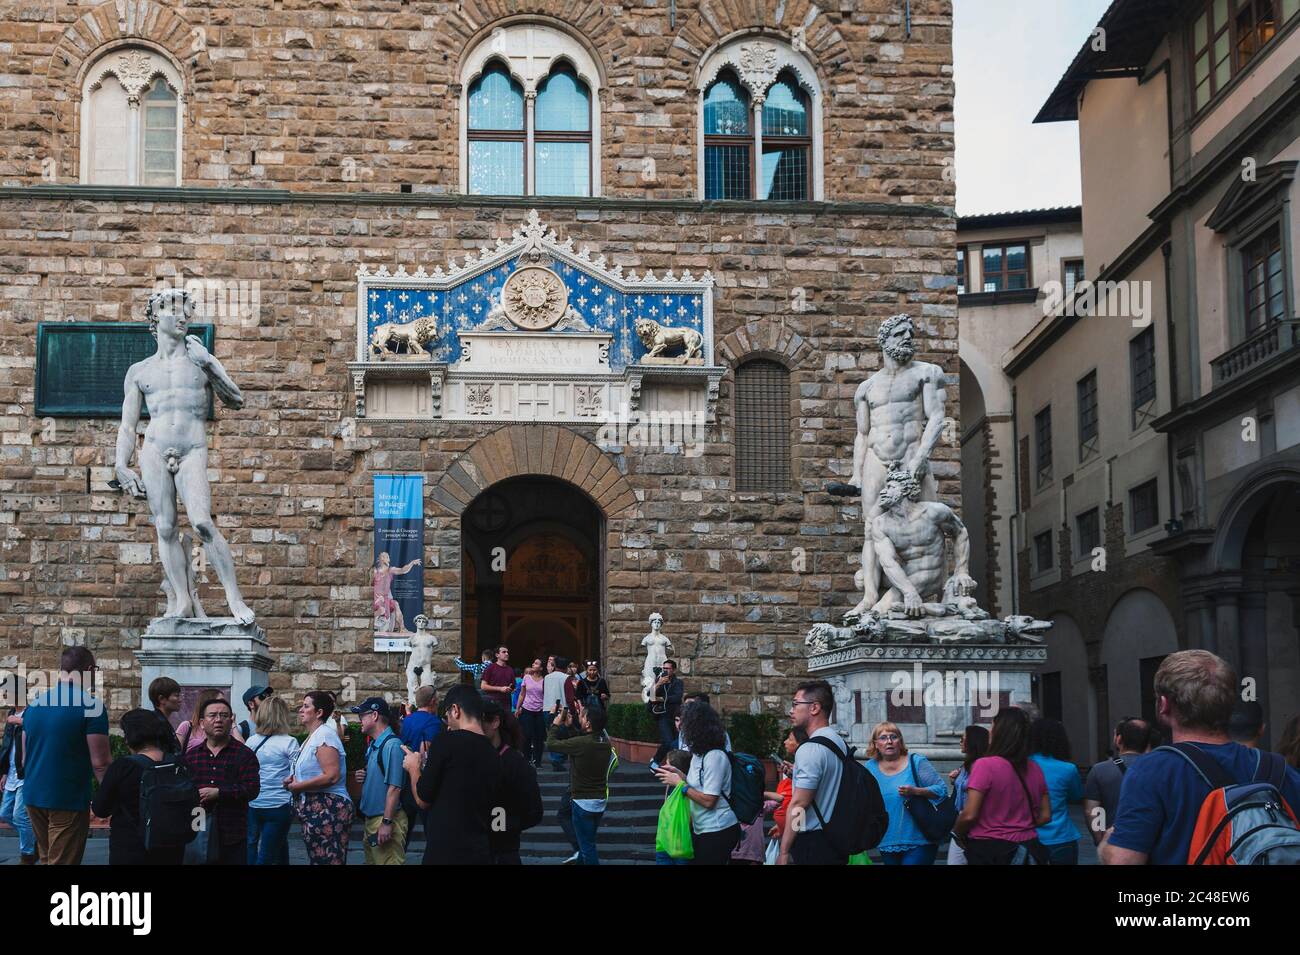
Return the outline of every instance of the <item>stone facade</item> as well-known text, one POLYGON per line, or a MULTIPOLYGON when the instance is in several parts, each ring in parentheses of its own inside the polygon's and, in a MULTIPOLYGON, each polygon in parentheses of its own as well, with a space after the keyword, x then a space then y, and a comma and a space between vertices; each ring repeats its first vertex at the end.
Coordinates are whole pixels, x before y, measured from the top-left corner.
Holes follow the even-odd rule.
MULTIPOLYGON (((216 324, 216 355, 245 392, 243 411, 219 410, 210 432, 214 510, 234 553, 244 594, 269 636, 275 688, 403 692, 401 657, 371 651, 372 474, 425 474, 425 609, 438 625, 437 667, 448 680, 461 647, 462 573, 461 512, 477 491, 516 475, 552 475, 583 488, 604 514, 600 653, 617 700, 635 700, 647 616, 661 611, 688 684, 713 689, 726 709, 779 708, 805 669, 801 644, 809 623, 836 618, 854 603, 860 512, 821 491, 827 481, 847 479, 854 431, 852 392, 880 363, 873 336, 880 319, 902 310, 916 317, 920 356, 949 372, 949 414, 958 417, 952 199, 950 4, 914 1, 912 39, 905 39, 895 5, 845 3, 831 11, 801 3, 757 10, 741 3, 678 3, 675 28, 663 8, 560 3, 350 3, 329 11, 305 2, 179 8, 127 1, 34 8, 0 23, 3 111, 0 213, 0 596, 0 666, 52 667, 62 644, 86 642, 95 652, 114 713, 136 703, 140 635, 162 606, 153 530, 141 506, 109 491, 116 420, 34 416, 36 324, 49 321, 139 321, 154 282, 196 278, 255 283, 260 303, 255 319, 197 315, 216 324), (715 362, 727 368, 701 456, 632 448, 616 455, 595 447, 596 427, 356 418, 348 367, 356 345, 356 271, 360 264, 433 268, 511 234, 536 207, 554 230, 630 269, 711 271, 715 362), (589 40, 607 74, 601 200, 499 199, 456 195, 454 64, 465 43, 515 13, 552 17, 589 40), (696 202, 693 64, 718 39, 748 28, 787 34, 801 24, 827 97, 826 203, 696 202), (118 34, 148 38, 183 60, 194 93, 187 103, 181 189, 77 187, 76 79, 89 54, 118 34), (790 369, 791 488, 782 494, 733 491, 734 366, 758 355, 790 369), (339 180, 339 161, 351 153, 363 173, 356 183, 339 180), (40 185, 43 157, 56 157, 59 185, 40 185), (205 48, 185 56, 195 27, 204 28, 205 48), (654 181, 640 175, 645 155, 657 157, 654 181)), ((946 500, 959 497, 957 448, 941 445, 933 462, 946 500)), ((214 581, 203 583, 210 608, 221 604, 214 581)))
POLYGON ((121 40, 146 41, 184 68, 188 119, 181 179, 186 186, 276 187, 298 191, 395 191, 400 183, 439 194, 457 190, 459 61, 472 46, 512 18, 527 17, 564 26, 581 39, 603 71, 601 179, 605 196, 665 199, 696 197, 697 67, 708 50, 736 34, 764 32, 806 45, 826 97, 826 197, 950 204, 954 183, 943 175, 952 156, 951 4, 946 0, 912 2, 912 35, 905 38, 900 5, 842 0, 832 9, 803 0, 759 6, 735 0, 678 2, 673 22, 665 5, 578 3, 567 0, 432 2, 428 0, 349 0, 329 10, 310 0, 239 0, 183 6, 152 0, 111 0, 105 3, 37 4, 11 10, 0 24, 0 70, 12 80, 1 87, 0 183, 78 182, 80 79, 98 54, 121 40))

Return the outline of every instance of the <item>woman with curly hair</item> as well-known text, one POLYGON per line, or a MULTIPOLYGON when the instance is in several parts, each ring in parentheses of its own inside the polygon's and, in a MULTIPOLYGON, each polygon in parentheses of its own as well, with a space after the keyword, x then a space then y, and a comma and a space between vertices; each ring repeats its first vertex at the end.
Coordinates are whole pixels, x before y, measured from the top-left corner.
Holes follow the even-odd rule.
POLYGON ((683 793, 690 802, 694 865, 726 865, 742 835, 740 823, 728 802, 731 790, 731 763, 725 748, 725 732, 720 715, 706 702, 692 702, 681 710, 681 738, 692 754, 689 771, 684 775, 671 765, 663 764, 655 771, 661 782, 670 787, 685 782, 683 793))

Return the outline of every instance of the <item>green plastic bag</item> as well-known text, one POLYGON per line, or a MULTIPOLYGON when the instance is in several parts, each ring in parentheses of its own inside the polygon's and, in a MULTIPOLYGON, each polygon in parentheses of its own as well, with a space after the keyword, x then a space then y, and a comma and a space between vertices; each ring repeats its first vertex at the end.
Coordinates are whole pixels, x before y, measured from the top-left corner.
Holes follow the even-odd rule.
POLYGON ((694 854, 692 836, 690 803, 684 794, 684 784, 679 784, 667 797, 659 812, 656 836, 656 852, 665 852, 673 859, 692 859, 694 854))
POLYGON ((872 865, 868 852, 863 852, 850 856, 847 864, 851 866, 856 865, 872 865))

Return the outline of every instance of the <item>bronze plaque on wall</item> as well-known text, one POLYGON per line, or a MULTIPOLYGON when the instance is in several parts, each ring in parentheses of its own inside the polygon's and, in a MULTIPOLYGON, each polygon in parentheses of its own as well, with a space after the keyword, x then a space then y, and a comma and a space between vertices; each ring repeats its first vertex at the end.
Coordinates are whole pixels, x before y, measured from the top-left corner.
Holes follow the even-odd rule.
MULTIPOLYGON (((152 355, 156 349, 156 343, 147 323, 59 322, 38 324, 36 363, 36 416, 96 417, 115 418, 121 414, 124 380, 130 366, 152 355)), ((211 352, 215 335, 214 325, 191 325, 190 330, 211 352)), ((209 417, 213 414, 210 400, 209 417)))

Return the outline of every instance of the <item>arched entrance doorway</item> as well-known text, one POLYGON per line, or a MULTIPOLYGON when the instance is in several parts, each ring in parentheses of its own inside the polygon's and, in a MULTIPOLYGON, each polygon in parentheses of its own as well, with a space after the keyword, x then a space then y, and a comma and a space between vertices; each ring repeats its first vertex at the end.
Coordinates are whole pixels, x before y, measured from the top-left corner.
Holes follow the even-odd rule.
POLYGON ((1035 699, 1042 716, 1060 721, 1065 725, 1076 761, 1093 757, 1096 752, 1095 714, 1096 702, 1093 698, 1089 677, 1087 651, 1081 631, 1073 618, 1064 613, 1051 614, 1052 629, 1046 634, 1047 660, 1036 670, 1035 699))
POLYGON ((510 648, 512 665, 521 669, 535 658, 553 654, 579 660, 599 658, 601 643, 601 619, 603 518, 600 510, 584 492, 566 481, 550 477, 524 476, 504 480, 479 493, 462 513, 464 647, 473 654, 503 644, 510 648))
POLYGON ((1217 625, 1213 648, 1232 663, 1243 683, 1243 698, 1258 700, 1264 707, 1266 728, 1263 744, 1269 746, 1296 711, 1295 701, 1300 694, 1300 483, 1292 468, 1268 473, 1243 485, 1224 509, 1216 551, 1217 571, 1227 585, 1216 596, 1217 625))
POLYGON ((1107 712, 1098 734, 1101 745, 1109 745, 1111 729, 1124 717, 1140 716, 1154 724, 1156 717, 1156 702, 1154 694, 1154 674, 1165 657, 1179 649, 1176 627, 1166 604, 1151 590, 1136 588, 1125 593, 1110 610, 1103 633, 1101 660, 1105 670, 1107 712))

